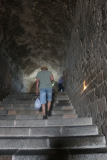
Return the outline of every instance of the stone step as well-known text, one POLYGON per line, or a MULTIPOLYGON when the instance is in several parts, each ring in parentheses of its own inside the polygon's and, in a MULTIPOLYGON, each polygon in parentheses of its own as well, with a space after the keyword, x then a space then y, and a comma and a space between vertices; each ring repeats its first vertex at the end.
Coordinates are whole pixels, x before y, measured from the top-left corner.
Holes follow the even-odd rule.
POLYGON ((8 95, 9 96, 6 96, 10 98, 16 96, 14 97, 22 96, 20 97, 25 96, 29 96, 27 97, 31 96, 35 96, 36 95, 34 91, 34 93, 28 92, 30 93, 24 92, 26 93, 22 92, 24 93, 20 92, 22 93, 18 93, 14 94, 16 93, 8 95))
POLYGON ((0 137, 4 137, 9 136, 7 137, 15 136, 13 137, 18 136, 16 137, 25 136, 40 136, 38 137, 46 136, 53 137, 54 135, 54 137, 58 136, 56 137, 65 136, 81 136, 85 135, 83 136, 90 135, 98 135, 98 131, 97 126, 92 125, 90 126, 80 126, 82 127, 78 126, 74 127, 68 126, 67 128, 67 126, 47 127, 0 127, 0 137))
MULTIPOLYGON (((5 110, 36 110, 33 104, 33 106, 25 105, 27 106, 23 105, 22 106, 20 105, 13 105, 15 106, 11 105, 10 106, 8 105, 9 106, 5 105, 6 106, 0 106, 0 111, 5 110)), ((64 106, 54 107, 56 106, 52 107, 52 110, 61 111, 59 110, 64 110, 64 111, 68 110, 72 110, 75 109, 71 106, 66 106, 62 107, 64 106)))
MULTIPOLYGON (((29 156, 31 155, 26 156, 24 155, 25 156, 21 155, 17 155, 13 156, 13 159, 12 160, 14 159, 15 160, 107 160, 107 153, 102 153, 104 154, 100 153, 96 153, 82 154, 72 154, 72 155, 65 153, 64 155, 63 151, 64 152, 62 149, 62 154, 58 152, 57 154, 57 152, 54 154, 42 155, 38 154, 40 155, 33 155, 29 156)), ((12 159, 8 159, 10 160, 12 159)), ((69 154, 69 151, 68 152, 69 154)))
POLYGON ((0 160, 15 160, 15 157, 18 160, 72 160, 71 158, 75 158, 73 160, 82 160, 82 158, 84 158, 83 160, 107 160, 104 158, 107 158, 107 147, 101 147, 103 148, 98 147, 96 148, 80 148, 76 149, 74 148, 58 149, 12 149, 4 150, 0 149, 0 160), (94 157, 96 159, 93 159, 94 157), (89 158, 88 156, 89 154, 89 158), (88 157, 89 159, 87 159, 88 157), (91 157, 92 159, 90 159, 91 157))
MULTIPOLYGON (((2 110, 1 112, 0 110, 0 115, 36 115, 34 116, 38 115, 41 115, 41 112, 34 110, 2 110)), ((62 114, 62 113, 61 112, 61 114, 62 114)))
POLYGON ((74 109, 74 107, 70 105, 68 106, 55 106, 51 109, 54 110, 61 110, 66 111, 64 110, 69 110, 72 109, 70 110, 74 109))
MULTIPOLYGON (((26 94, 26 93, 24 94, 22 93, 22 94, 15 94, 15 95, 10 95, 6 97, 5 99, 12 99, 12 98, 16 98, 17 99, 17 98, 28 98, 28 99, 33 97, 37 97, 37 95, 35 93, 34 94, 26 94)), ((55 94, 55 95, 53 94, 53 96, 54 98, 68 98, 68 95, 67 94, 55 94)), ((39 95, 38 96, 39 96, 39 95)))
MULTIPOLYGON (((1 110, 0 113, 0 115, 7 115, 5 114, 10 115, 41 115, 41 112, 36 110, 1 110)), ((53 112, 52 110, 52 115, 56 115, 59 114, 57 115, 63 114, 61 115, 66 115, 69 114, 67 115, 74 114, 75 114, 75 110, 64 110, 66 111, 60 110, 54 110, 53 112)))
POLYGON ((66 111, 61 110, 63 111, 59 110, 61 111, 55 110, 52 111, 52 115, 57 114, 65 114, 63 115, 67 114, 71 114, 76 112, 75 111, 74 109, 72 110, 64 110, 66 111))
MULTIPOLYGON (((2 105, 12 105, 19 104, 30 105, 35 103, 35 99, 31 100, 13 100, 9 101, 11 100, 7 101, 3 101, 1 104, 2 105)), ((72 103, 68 100, 65 100, 61 101, 61 99, 59 103, 58 101, 53 102, 54 106, 55 104, 58 105, 65 105, 65 106, 70 104, 72 103)))
MULTIPOLYGON (((6 97, 7 98, 15 98, 22 97, 23 98, 27 97, 29 97, 27 98, 32 97, 37 95, 34 93, 18 93, 16 94, 11 94, 6 97)), ((65 92, 61 93, 53 93, 53 96, 57 98, 58 97, 65 97, 63 96, 68 97, 67 93, 63 93, 65 92)), ((39 96, 39 95, 38 94, 38 96, 39 96)))
POLYGON ((7 107, 25 107, 23 108, 30 107, 34 107, 34 103, 30 104, 4 104, 6 103, 2 104, 4 103, 0 104, 0 108, 7 107))
POLYGON ((55 96, 59 96, 60 94, 60 96, 67 95, 67 93, 65 92, 57 92, 56 91, 55 96))
POLYGON ((60 118, 56 118, 58 119, 52 119, 42 120, 44 119, 40 120, 42 119, 38 120, 28 120, 30 119, 23 120, 19 119, 21 120, 0 120, 0 126, 3 127, 15 127, 13 126, 21 127, 25 126, 28 127, 26 126, 30 127, 28 126, 33 127, 38 127, 53 126, 79 126, 88 125, 92 125, 92 118, 71 118, 73 119, 69 118, 65 118, 64 120, 60 118))
MULTIPOLYGON (((27 100, 29 101, 25 100, 18 100, 12 101, 14 100, 10 101, 4 101, 0 104, 2 105, 3 104, 34 104, 35 102, 35 100, 27 100)), ((68 100, 66 101, 60 102, 62 101, 58 102, 54 102, 55 105, 65 105, 65 106, 70 104, 72 103, 68 100)))
POLYGON ((36 110, 34 106, 27 106, 21 105, 23 106, 7 106, 3 107, 5 106, 0 107, 0 111, 6 110, 9 111, 15 110, 16 111, 20 110, 21 111, 27 110, 31 111, 29 110, 34 111, 36 110))
POLYGON ((72 102, 68 99, 58 99, 54 100, 54 103, 70 103, 72 102))
POLYGON ((96 135, 98 136, 87 136, 65 137, 51 137, 45 136, 47 137, 42 137, 42 138, 38 136, 38 137, 21 137, 22 136, 18 137, 0 137, 0 149, 4 150, 11 149, 45 149, 58 148, 56 149, 63 148, 87 148, 106 147, 106 144, 105 137, 103 136, 96 135))
POLYGON ((70 154, 69 159, 76 160, 106 160, 107 158, 107 153, 102 154, 98 153, 99 154, 85 154, 71 155, 70 154))
POLYGON ((22 95, 18 96, 12 95, 14 96, 9 96, 3 99, 3 101, 8 100, 17 100, 24 99, 22 100, 33 99, 31 98, 35 99, 34 98, 36 99, 36 97, 40 97, 35 95, 23 96, 24 95, 20 96, 22 95))
POLYGON ((70 103, 72 102, 68 99, 66 100, 64 99, 60 100, 62 99, 58 100, 57 99, 57 103, 70 103))
POLYGON ((63 99, 61 98, 65 99, 69 98, 68 95, 57 95, 53 96, 53 99, 63 99))
POLYGON ((22 98, 23 97, 17 98, 7 98, 3 99, 3 102, 8 102, 21 101, 32 101, 33 99, 33 102, 36 98, 36 96, 34 97, 22 98))
POLYGON ((66 106, 71 106, 73 104, 69 103, 53 103, 53 107, 66 106))
MULTIPOLYGON (((34 116, 36 115, 26 115, 28 114, 24 115, 0 115, 0 120, 14 120, 18 119, 19 120, 21 119, 26 120, 24 119, 30 120, 34 120, 35 118, 35 120, 39 119, 43 119, 43 117, 42 112, 41 114, 34 116)), ((47 118, 50 119, 55 119, 58 118, 56 119, 60 118, 62 119, 65 118, 63 119, 68 118, 77 118, 77 114, 56 114, 58 115, 53 115, 50 117, 47 118)))
POLYGON ((34 104, 35 102, 35 100, 29 100, 31 101, 27 100, 29 101, 24 100, 26 101, 21 100, 19 101, 3 101, 2 104, 34 104))
MULTIPOLYGON (((31 105, 27 104, 4 104, 0 105, 0 110, 6 110, 4 109, 10 110, 14 110, 12 109, 19 110, 26 110, 24 109, 31 110, 35 110, 34 104, 31 105)), ((74 109, 74 107, 69 105, 70 106, 52 106, 51 109, 54 110, 69 110, 72 109, 70 110, 74 109)))

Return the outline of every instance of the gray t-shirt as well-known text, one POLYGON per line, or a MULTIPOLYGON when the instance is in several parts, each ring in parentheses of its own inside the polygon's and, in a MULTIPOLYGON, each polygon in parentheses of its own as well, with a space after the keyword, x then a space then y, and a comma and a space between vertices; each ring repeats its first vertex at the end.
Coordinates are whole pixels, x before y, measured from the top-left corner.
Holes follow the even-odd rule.
POLYGON ((45 88, 52 88, 51 83, 50 75, 51 76, 52 75, 51 71, 45 70, 41 70, 43 71, 38 72, 36 78, 39 78, 39 83, 40 87, 39 85, 40 89, 45 88))

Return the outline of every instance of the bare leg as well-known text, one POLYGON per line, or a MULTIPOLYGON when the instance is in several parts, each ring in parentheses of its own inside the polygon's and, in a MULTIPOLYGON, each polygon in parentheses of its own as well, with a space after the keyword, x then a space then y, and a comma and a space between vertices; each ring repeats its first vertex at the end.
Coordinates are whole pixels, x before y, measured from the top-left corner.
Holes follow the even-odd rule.
POLYGON ((48 101, 48 106, 47 104, 48 108, 47 110, 49 111, 51 106, 51 101, 48 101))
POLYGON ((42 104, 42 107, 43 115, 46 115, 45 104, 42 104))

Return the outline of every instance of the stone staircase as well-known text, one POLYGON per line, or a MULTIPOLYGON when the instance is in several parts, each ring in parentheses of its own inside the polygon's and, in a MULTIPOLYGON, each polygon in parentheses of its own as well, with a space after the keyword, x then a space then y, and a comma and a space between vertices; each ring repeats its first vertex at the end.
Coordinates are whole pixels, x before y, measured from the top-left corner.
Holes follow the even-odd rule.
POLYGON ((11 95, 6 98, 1 102, 0 107, 0 160, 107 160, 107 149, 105 137, 103 135, 99 135, 97 126, 93 125, 91 117, 78 118, 72 105, 66 93, 56 93, 54 97, 54 101, 52 107, 52 117, 48 117, 48 120, 43 120, 42 111, 36 111, 34 107, 34 102, 36 98, 35 94, 31 93, 23 93, 15 95, 11 95))

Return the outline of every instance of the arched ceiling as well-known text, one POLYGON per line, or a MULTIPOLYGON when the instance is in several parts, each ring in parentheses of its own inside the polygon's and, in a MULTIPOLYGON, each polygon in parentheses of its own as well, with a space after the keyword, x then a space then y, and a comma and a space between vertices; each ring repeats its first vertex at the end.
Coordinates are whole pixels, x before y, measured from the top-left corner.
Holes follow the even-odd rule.
POLYGON ((76 0, 1 0, 0 3, 0 45, 1 51, 3 55, 7 60, 10 66, 14 68, 19 71, 25 75, 29 76, 41 67, 41 65, 46 65, 56 73, 59 74, 63 71, 63 63, 66 56, 66 49, 70 39, 71 27, 73 13, 75 8, 76 0))

